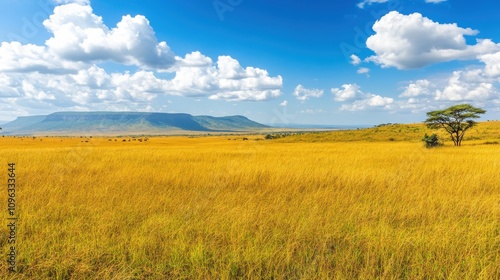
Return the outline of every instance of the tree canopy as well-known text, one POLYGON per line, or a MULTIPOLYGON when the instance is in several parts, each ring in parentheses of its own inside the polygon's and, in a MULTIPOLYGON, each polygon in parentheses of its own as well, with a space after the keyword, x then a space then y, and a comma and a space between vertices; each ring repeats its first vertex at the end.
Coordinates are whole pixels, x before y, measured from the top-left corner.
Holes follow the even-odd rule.
POLYGON ((441 110, 432 111, 427 113, 427 118, 424 123, 430 128, 435 129, 443 128, 450 134, 455 146, 460 146, 466 131, 477 124, 473 119, 478 119, 480 114, 484 114, 486 111, 480 108, 475 107, 469 104, 460 104, 441 110))

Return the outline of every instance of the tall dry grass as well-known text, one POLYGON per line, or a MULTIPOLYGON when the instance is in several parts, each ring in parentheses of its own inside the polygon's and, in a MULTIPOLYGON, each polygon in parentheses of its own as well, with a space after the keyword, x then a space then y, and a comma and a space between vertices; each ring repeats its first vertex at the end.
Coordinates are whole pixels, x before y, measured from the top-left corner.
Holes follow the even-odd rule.
MULTIPOLYGON (((240 137, 181 138, 152 138, 146 142, 94 138, 84 142, 78 138, 0 138, 0 157, 5 170, 0 177, 6 178, 6 163, 17 163, 19 224, 18 241, 18 274, 8 274, 6 261, 0 262, 0 278, 25 279, 408 279, 499 279, 500 272, 500 145, 483 145, 482 139, 466 143, 461 149, 449 146, 427 150, 417 141, 306 142, 307 137, 317 138, 317 134, 292 137, 269 141, 242 141, 240 137)), ((7 254, 7 227, 0 228, 0 239, 3 255, 7 254)), ((0 220, 6 222, 7 211, 0 211, 0 220)))

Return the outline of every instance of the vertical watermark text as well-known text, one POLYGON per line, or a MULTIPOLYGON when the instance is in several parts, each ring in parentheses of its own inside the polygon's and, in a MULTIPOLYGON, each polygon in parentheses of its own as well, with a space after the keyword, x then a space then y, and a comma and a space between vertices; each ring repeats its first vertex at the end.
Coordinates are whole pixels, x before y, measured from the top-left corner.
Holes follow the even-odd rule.
POLYGON ((11 273, 16 271, 16 265, 17 253, 16 249, 17 229, 16 195, 16 163, 8 163, 8 180, 7 184, 8 200, 8 212, 7 225, 9 232, 8 240, 9 252, 7 257, 8 269, 11 273))

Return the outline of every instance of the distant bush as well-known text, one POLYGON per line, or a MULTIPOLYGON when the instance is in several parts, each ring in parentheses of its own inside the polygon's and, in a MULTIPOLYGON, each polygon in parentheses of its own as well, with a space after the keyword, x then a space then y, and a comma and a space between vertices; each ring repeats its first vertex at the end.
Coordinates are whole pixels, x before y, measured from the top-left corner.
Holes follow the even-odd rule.
POLYGON ((269 140, 283 138, 294 135, 300 135, 303 133, 282 132, 284 133, 267 134, 265 137, 266 140, 269 140))
POLYGON ((430 135, 425 134, 422 140, 427 148, 431 148, 436 147, 441 145, 438 136, 435 134, 430 135))

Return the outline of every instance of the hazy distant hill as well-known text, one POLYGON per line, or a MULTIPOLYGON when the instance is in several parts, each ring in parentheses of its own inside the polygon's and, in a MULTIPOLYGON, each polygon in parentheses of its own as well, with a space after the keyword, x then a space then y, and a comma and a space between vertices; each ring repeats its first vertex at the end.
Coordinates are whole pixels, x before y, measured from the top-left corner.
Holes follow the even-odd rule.
POLYGON ((10 131, 16 131, 29 126, 33 125, 42 121, 47 116, 28 116, 24 117, 19 117, 15 120, 11 122, 1 125, 3 132, 10 131))
POLYGON ((19 117, 15 120, 2 126, 3 130, 3 134, 12 135, 64 135, 89 133, 98 134, 157 134, 177 132, 227 132, 250 131, 266 128, 268 127, 261 124, 250 120, 243 116, 214 117, 210 116, 194 116, 187 114, 153 113, 127 112, 59 112, 44 116, 19 117))

